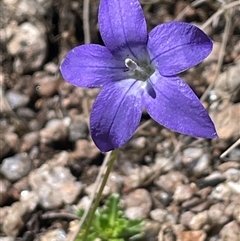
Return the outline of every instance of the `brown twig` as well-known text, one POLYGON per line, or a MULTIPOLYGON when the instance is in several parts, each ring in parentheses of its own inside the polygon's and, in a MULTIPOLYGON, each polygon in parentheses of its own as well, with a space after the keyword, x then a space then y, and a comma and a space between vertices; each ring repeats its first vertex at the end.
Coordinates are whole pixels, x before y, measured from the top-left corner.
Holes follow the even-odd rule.
POLYGON ((85 44, 89 44, 91 41, 90 32, 89 15, 89 0, 84 0, 83 7, 83 26, 84 36, 84 40, 85 44))

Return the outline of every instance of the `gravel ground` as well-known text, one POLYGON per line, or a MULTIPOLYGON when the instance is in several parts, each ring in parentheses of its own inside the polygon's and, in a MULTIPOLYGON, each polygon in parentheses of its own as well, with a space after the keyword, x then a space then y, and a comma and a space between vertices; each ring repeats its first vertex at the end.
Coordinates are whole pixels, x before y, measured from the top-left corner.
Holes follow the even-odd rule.
MULTIPOLYGON (((86 34, 82 0, 2 0, 0 4, 1 10, 0 22, 1 50, 2 56, 0 60, 0 132, 0 241, 62 241, 67 240, 76 222, 73 214, 77 208, 86 207, 103 160, 104 156, 95 146, 89 134, 88 121, 92 103, 98 92, 97 89, 86 90, 74 87, 65 82, 59 72, 59 65, 67 52, 75 46, 83 43, 90 38, 92 43, 103 44, 98 30, 97 13, 99 1, 91 0, 89 14, 90 35, 86 34)), ((221 158, 221 154, 240 138, 240 4, 218 16, 210 24, 206 21, 224 5, 231 4, 235 1, 200 1, 141 0, 150 30, 158 24, 176 19, 193 23, 199 26, 204 26, 204 30, 214 41, 214 49, 211 55, 201 64, 181 75, 200 97, 207 92, 203 102, 215 123, 220 138, 216 140, 196 139, 171 132, 152 121, 145 112, 142 117, 142 123, 146 123, 138 130, 128 144, 122 148, 103 194, 103 202, 108 195, 115 192, 120 193, 122 204, 127 218, 140 218, 145 220, 146 241, 240 241, 240 149, 238 145, 221 158), (205 92, 207 88, 215 79, 215 84, 211 91, 205 92)))

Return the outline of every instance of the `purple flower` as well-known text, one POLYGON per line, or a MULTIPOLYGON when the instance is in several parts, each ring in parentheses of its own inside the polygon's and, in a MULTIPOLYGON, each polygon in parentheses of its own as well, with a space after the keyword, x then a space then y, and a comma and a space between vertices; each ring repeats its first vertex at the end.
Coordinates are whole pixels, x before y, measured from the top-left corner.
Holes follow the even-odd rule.
POLYGON ((63 76, 68 82, 76 86, 92 88, 101 87, 103 88, 94 102, 90 118, 90 125, 92 138, 100 150, 104 152, 121 147, 131 138, 140 122, 142 112, 144 108, 156 122, 174 131, 196 137, 217 138, 216 130, 209 116, 197 97, 186 83, 177 75, 191 67, 195 66, 208 56, 212 49, 212 42, 207 35, 194 25, 181 22, 171 22, 158 25, 148 34, 144 15, 138 0, 101 0, 98 17, 100 32, 106 47, 94 44, 85 44, 72 49, 67 55, 60 68, 63 76))

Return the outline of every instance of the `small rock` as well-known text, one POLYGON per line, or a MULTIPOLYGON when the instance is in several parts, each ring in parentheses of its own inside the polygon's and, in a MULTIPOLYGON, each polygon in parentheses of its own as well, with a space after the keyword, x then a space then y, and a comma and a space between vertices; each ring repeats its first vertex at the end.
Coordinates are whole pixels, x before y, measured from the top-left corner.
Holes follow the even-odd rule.
POLYGON ((193 196, 194 192, 193 188, 189 185, 178 185, 176 189, 173 196, 173 200, 177 202, 181 202, 180 203, 189 199, 193 196))
POLYGON ((2 227, 2 231, 7 235, 11 237, 16 237, 22 229, 24 226, 26 219, 30 213, 28 211, 28 207, 22 203, 20 202, 14 202, 8 210, 7 214, 4 219, 3 222, 2 227))
POLYGON ((8 193, 11 186, 11 183, 4 179, 0 179, 0 206, 3 206, 8 199, 9 195, 9 193, 8 193))
POLYGON ((130 140, 129 145, 130 146, 135 149, 142 149, 146 147, 147 141, 146 143, 146 138, 144 137, 136 137, 138 138, 134 138, 130 140))
POLYGON ((38 144, 39 142, 40 137, 39 132, 30 132, 26 134, 22 137, 21 144, 21 151, 23 152, 28 151, 34 146, 38 144))
POLYGON ((214 186, 213 187, 225 181, 225 178, 222 173, 215 171, 213 172, 208 176, 203 179, 198 180, 197 183, 200 188, 205 188, 210 186, 214 186))
POLYGON ((188 227, 189 224, 192 219, 195 215, 193 212, 189 211, 182 213, 181 217, 180 218, 180 223, 185 226, 188 227))
POLYGON ((0 157, 1 159, 5 157, 9 152, 11 148, 10 149, 9 143, 4 139, 6 138, 0 137, 0 157))
POLYGON ((207 211, 202 211, 204 212, 199 213, 192 217, 191 221, 189 223, 189 228, 193 230, 197 230, 204 229, 204 226, 208 225, 210 220, 209 217, 209 216, 207 211))
POLYGON ((195 176, 199 177, 204 175, 209 174, 210 158, 208 153, 206 153, 202 155, 197 162, 193 169, 193 174, 194 172, 195 176))
POLYGON ((17 16, 17 19, 21 20, 25 16, 29 15, 30 16, 44 16, 47 12, 51 5, 52 1, 52 0, 8 0, 3 0, 4 4, 11 10, 11 13, 15 15, 15 19, 17 16), (17 9, 16 7, 17 5, 17 9))
POLYGON ((21 73, 26 73, 37 70, 43 63, 46 57, 47 51, 47 44, 45 33, 45 27, 40 22, 36 23, 25 22, 18 26, 15 31, 12 35, 9 42, 7 44, 7 48, 10 54, 15 57, 14 60, 14 70, 18 73, 23 74, 21 73))
POLYGON ((4 159, 2 164, 1 167, 1 171, 4 176, 9 180, 13 182, 14 182, 25 176, 30 172, 32 165, 31 161, 27 154, 28 153, 20 153, 22 154, 17 154, 14 156, 7 158, 4 159))
POLYGON ((156 241, 156 238, 159 232, 160 228, 160 224, 158 222, 154 222, 149 220, 147 220, 142 230, 143 230, 144 234, 145 234, 144 238, 146 239, 144 240, 151 241, 156 241))
POLYGON ((179 236, 178 237, 178 241, 205 241, 207 236, 205 232, 202 230, 197 230, 193 231, 185 231, 181 232, 179 236))
POLYGON ((187 149, 183 150, 183 156, 185 160, 184 162, 190 162, 199 158, 203 155, 203 150, 202 148, 188 147, 190 148, 185 148, 187 149))
POLYGON ((232 168, 228 168, 230 169, 226 170, 223 174, 227 181, 229 181, 238 182, 240 179, 240 170, 238 169, 232 168))
POLYGON ((29 174, 29 183, 31 187, 37 194, 39 198, 39 203, 43 208, 48 209, 55 209, 61 207, 62 203, 68 204, 72 204, 76 199, 79 195, 82 189, 82 185, 80 182, 76 182, 75 179, 67 168, 60 166, 51 166, 46 163, 39 168, 29 174))
POLYGON ((8 144, 12 151, 13 150, 14 152, 18 152, 19 150, 19 139, 17 134, 12 132, 9 132, 5 134, 4 137, 8 144))
POLYGON ((228 183, 222 183, 218 185, 212 190, 212 191, 210 195, 211 198, 223 201, 229 201, 231 197, 232 193, 232 192, 231 188, 226 184, 228 183))
POLYGON ((176 241, 176 236, 175 231, 172 225, 168 223, 167 223, 163 225, 162 224, 160 231, 158 235, 158 241, 166 240, 167 241, 176 241))
POLYGON ((144 189, 136 189, 136 190, 130 193, 126 196, 124 197, 123 201, 125 208, 126 206, 125 214, 127 218, 132 219, 140 219, 147 218, 149 215, 151 209, 152 203, 152 199, 151 201, 150 194, 144 189))
POLYGON ((109 176, 108 180, 104 188, 104 192, 103 190, 104 195, 108 196, 109 195, 112 193, 120 193, 120 191, 123 185, 123 177, 116 172, 114 172, 112 171, 109 176))
POLYGON ((159 178, 155 179, 154 184, 156 185, 167 192, 168 193, 174 193, 175 189, 176 191, 177 186, 184 184, 182 183, 187 183, 188 181, 187 177, 182 174, 181 172, 175 171, 170 171, 170 172, 164 175, 159 176, 159 178))
POLYGON ((12 109, 17 109, 17 108, 26 106, 29 101, 29 97, 27 95, 19 93, 19 92, 13 90, 9 90, 6 94, 6 99, 7 97, 8 102, 12 109))
POLYGON ((65 241, 66 239, 66 234, 64 230, 62 229, 53 229, 55 230, 50 230, 45 233, 40 235, 40 237, 36 240, 41 241, 65 241))
MULTIPOLYGON (((239 137, 239 131, 238 133, 239 128, 240 110, 240 103, 236 103, 238 104, 230 104, 224 107, 222 110, 212 113, 212 118, 216 128, 219 138, 227 139, 231 138, 234 139, 238 139, 239 137)), ((231 94, 228 95, 231 96, 231 94)))
POLYGON ((212 205, 208 211, 208 214, 213 226, 216 226, 225 224, 229 219, 230 218, 226 215, 225 214, 226 205, 222 203, 218 203, 213 205, 212 205))
POLYGON ((37 87, 36 88, 40 96, 50 97, 57 93, 57 90, 60 83, 60 79, 56 76, 47 75, 45 72, 36 72, 34 75, 34 82, 37 87))
POLYGON ((81 140, 77 140, 75 144, 75 149, 71 154, 72 158, 78 160, 83 158, 92 159, 97 157, 100 153, 100 151, 93 142, 89 142, 88 140, 79 139, 81 140))
POLYGON ((15 241, 15 238, 11 237, 0 237, 0 241, 15 241))
POLYGON ((239 225, 234 221, 231 222, 227 224, 221 229, 220 233, 221 241, 239 241, 239 237, 240 229, 239 225))
POLYGON ((167 210, 159 209, 155 209, 151 211, 150 214, 151 219, 160 223, 164 223, 166 220, 166 218, 168 214, 167 210))
POLYGON ((237 98, 239 102, 239 96, 237 96, 240 92, 238 90, 237 92, 235 91, 239 89, 240 85, 240 77, 239 79, 240 73, 240 62, 235 65, 228 67, 227 70, 219 75, 215 82, 215 89, 217 96, 223 99, 229 98, 231 98, 235 103, 234 98, 237 98), (234 96, 235 93, 236 96, 234 96))
POLYGON ((231 168, 239 170, 237 169, 240 169, 240 163, 232 161, 228 161, 228 162, 223 163, 218 166, 218 168, 221 172, 225 172, 229 169, 231 168))
POLYGON ((160 170, 161 170, 161 173, 166 173, 173 169, 174 168, 174 164, 171 159, 160 156, 162 155, 157 154, 155 157, 154 162, 155 162, 155 166, 160 170))
POLYGON ((67 128, 63 122, 62 120, 57 119, 53 119, 49 121, 48 121, 45 128, 41 129, 40 132, 40 142, 46 144, 51 144, 49 143, 60 141, 66 139, 67 135, 67 128))
POLYGON ((160 191, 153 192, 154 196, 154 198, 157 200, 155 201, 161 202, 159 203, 165 207, 169 205, 172 200, 172 195, 166 192, 159 190, 160 191))
POLYGON ((78 115, 73 117, 71 122, 69 126, 69 137, 70 141, 74 142, 80 139, 86 139, 88 136, 89 132, 88 127, 86 122, 83 118, 82 116, 78 115))

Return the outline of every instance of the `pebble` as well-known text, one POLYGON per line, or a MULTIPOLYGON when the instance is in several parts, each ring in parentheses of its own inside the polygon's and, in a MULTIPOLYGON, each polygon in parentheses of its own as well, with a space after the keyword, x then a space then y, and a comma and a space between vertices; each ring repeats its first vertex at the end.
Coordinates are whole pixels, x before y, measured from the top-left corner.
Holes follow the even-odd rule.
POLYGON ((178 237, 178 241, 205 241, 207 236, 207 234, 202 230, 197 230, 193 231, 185 231, 181 232, 179 236, 178 237))
POLYGON ((156 205, 161 205, 159 206, 165 207, 169 205, 172 200, 172 195, 164 191, 158 190, 160 191, 155 191, 152 193, 154 198, 154 200, 156 203, 156 205))
POLYGON ((203 179, 198 180, 197 183, 200 188, 205 188, 211 186, 213 187, 225 181, 225 178, 222 173, 218 172, 219 171, 215 171, 213 172, 208 176, 203 179))
POLYGON ((28 209, 30 208, 26 203, 18 202, 14 202, 10 207, 7 212, 4 219, 3 220, 2 227, 2 231, 7 235, 11 237, 16 237, 20 232, 24 226, 26 221, 30 214, 32 210, 28 209))
POLYGON ((6 140, 6 139, 1 136, 0 139, 0 157, 1 159, 5 157, 9 152, 11 148, 10 148, 9 144, 6 140))
POLYGON ((174 164, 172 160, 168 158, 162 157, 162 156, 158 154, 155 156, 154 163, 155 161, 155 165, 160 171, 161 169, 161 173, 166 173, 173 169, 174 168, 174 164))
POLYGON ((155 210, 151 210, 150 215, 150 217, 151 219, 160 223, 164 223, 166 220, 167 214, 168 216, 168 211, 163 209, 153 209, 155 210))
POLYGON ((67 138, 67 128, 63 121, 64 120, 56 119, 51 119, 53 120, 49 120, 44 128, 40 130, 40 142, 44 144, 51 144, 51 143, 59 141, 64 140, 67 138))
POLYGON ((183 150, 184 163, 186 163, 191 162, 200 158, 203 154, 203 149, 201 148, 194 147, 190 147, 183 150))
POLYGON ((40 237, 36 240, 34 241, 65 241, 66 239, 66 232, 62 229, 59 228, 59 229, 50 230, 40 235, 40 237))
POLYGON ((176 241, 177 237, 176 236, 175 231, 172 225, 168 223, 167 223, 163 225, 162 224, 160 231, 158 235, 158 241, 166 240, 167 241, 176 241))
POLYGON ((236 91, 240 86, 240 77, 239 79, 240 73, 240 67, 239 69, 240 62, 237 63, 239 64, 233 65, 228 67, 227 70, 220 74, 219 75, 215 82, 215 89, 217 96, 224 99, 225 98, 233 99, 232 101, 234 102, 234 94, 236 91))
POLYGON ((7 90, 6 97, 9 104, 12 109, 17 109, 17 108, 26 106, 29 101, 30 100, 28 96, 24 94, 22 94, 14 90, 9 90, 8 92, 7 90))
POLYGON ((225 224, 229 219, 228 215, 225 214, 226 205, 222 203, 218 203, 211 206, 208 211, 208 214, 212 224, 212 226, 219 226, 225 224))
POLYGON ((193 169, 193 172, 195 176, 199 177, 204 175, 209 174, 210 170, 209 171, 210 163, 210 157, 208 153, 206 153, 202 155, 197 162, 193 169))
POLYGON ((144 227, 142 229, 145 235, 145 240, 150 241, 154 241, 158 240, 156 238, 160 230, 160 224, 157 222, 152 221, 148 220, 146 220, 144 227))
POLYGON ((49 1, 43 0, 3 0, 4 4, 8 7, 18 20, 21 20, 24 16, 28 15, 35 16, 42 16, 46 14, 48 9, 50 8, 52 0, 49 1), (17 5, 17 9, 16 7, 17 5))
POLYGON ((148 217, 152 206, 152 201, 149 192, 144 189, 136 189, 136 190, 130 193, 126 196, 123 199, 123 203, 126 209, 125 212, 126 217, 130 219, 141 219, 146 218, 148 217))
POLYGON ((37 145, 38 145, 40 137, 39 132, 30 132, 24 135, 23 136, 21 140, 21 148, 20 148, 22 152, 30 151, 29 150, 33 147, 37 145))
POLYGON ((9 190, 11 186, 11 183, 9 182, 5 179, 0 179, 0 206, 3 206, 8 199, 9 197, 9 190))
POLYGON ((234 221, 230 222, 225 225, 224 226, 221 230, 220 233, 221 241, 239 241, 239 237, 240 229, 239 225, 234 221))
POLYGON ((155 179, 154 184, 159 187, 163 190, 167 192, 168 193, 174 193, 177 187, 177 186, 181 185, 186 182, 187 184, 188 180, 187 177, 180 172, 176 171, 170 171, 170 172, 164 175, 162 175, 155 179))
POLYGON ((89 141, 84 139, 80 139, 75 142, 75 148, 73 152, 71 153, 71 157, 76 160, 78 160, 84 158, 89 159, 93 159, 97 157, 100 153, 100 151, 93 142, 89 142, 89 141))
POLYGON ((60 207, 64 204, 72 204, 80 194, 82 189, 82 184, 79 182, 77 182, 68 169, 62 166, 52 166, 46 163, 41 166, 41 167, 30 173, 29 178, 29 183, 31 187, 37 194, 39 198, 39 204, 45 209, 56 209, 60 207))
POLYGON ((210 221, 209 216, 207 211, 203 211, 203 212, 198 213, 194 215, 190 221, 188 226, 189 226, 190 229, 194 230, 198 230, 203 229, 208 226, 210 221))
POLYGON ((27 175, 30 171, 32 167, 32 164, 30 158, 29 158, 27 153, 22 153, 20 154, 16 154, 15 156, 9 157, 4 159, 1 165, 1 171, 2 173, 9 181, 14 182, 27 175))
POLYGON ((240 170, 238 170, 240 169, 230 168, 224 172, 223 175, 226 179, 228 181, 236 182, 240 181, 240 170))
POLYGON ((180 185, 178 186, 177 186, 173 196, 173 200, 178 203, 181 203, 185 201, 190 199, 193 195, 194 193, 194 189, 190 186, 192 185, 180 185))
POLYGON ((211 198, 222 201, 229 201, 231 197, 232 193, 232 191, 228 184, 226 183, 222 183, 218 185, 214 188, 213 189, 210 195, 211 198))
POLYGON ((192 219, 195 215, 192 211, 185 211, 187 212, 183 212, 180 217, 180 223, 186 227, 188 227, 189 224, 192 219))
POLYGON ((11 150, 15 152, 19 151, 19 147, 20 143, 19 142, 19 138, 17 134, 13 132, 9 132, 5 134, 4 137, 9 146, 11 150))
POLYGON ((71 124, 70 122, 69 129, 69 140, 73 142, 74 142, 80 139, 85 139, 87 138, 89 133, 88 126, 86 122, 82 116, 78 115, 77 115, 73 117, 72 116, 71 124))
POLYGON ((20 74, 26 73, 37 70, 43 63, 46 57, 47 51, 47 43, 45 33, 45 29, 44 25, 39 22, 37 23, 25 22, 20 24, 11 35, 7 44, 7 49, 10 54, 14 57, 14 61, 13 66, 15 71, 20 74))
MULTIPOLYGON (((222 110, 212 113, 212 115, 211 116, 215 125, 219 138, 226 139, 231 139, 229 138, 236 140, 239 138, 239 129, 240 109, 240 103, 233 104, 229 103, 229 104, 225 106, 222 110), (221 120, 225 120, 224 122, 221 120)), ((230 96, 232 94, 228 93, 229 97, 230 96)))
POLYGON ((59 77, 55 76, 48 76, 50 75, 46 73, 42 71, 43 72, 38 71, 40 72, 36 72, 33 77, 34 78, 34 82, 37 87, 36 88, 37 91, 40 96, 49 97, 50 97, 57 93, 58 88, 60 83, 60 81, 59 77))

